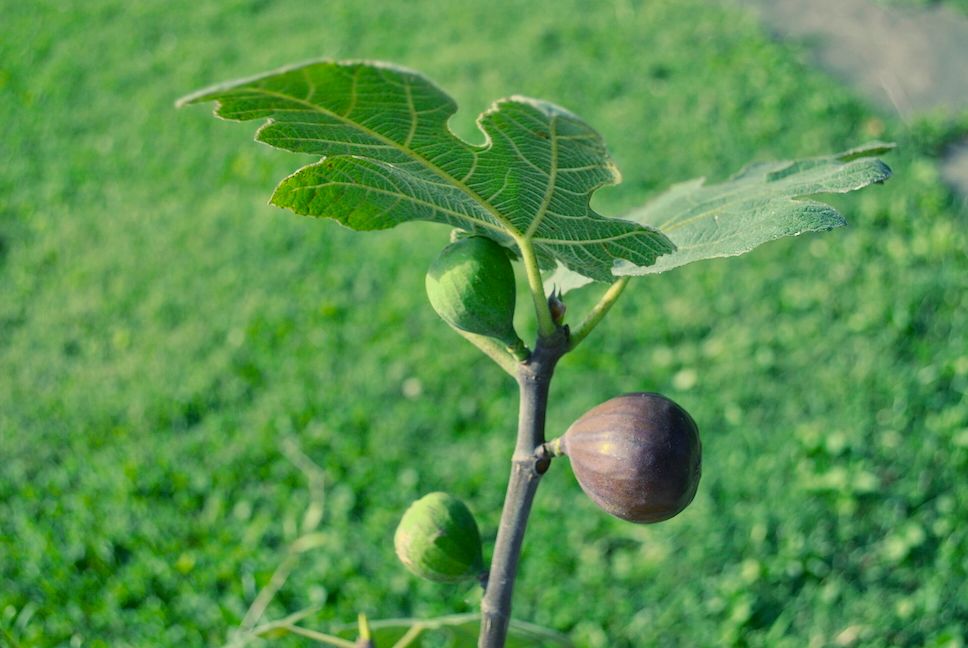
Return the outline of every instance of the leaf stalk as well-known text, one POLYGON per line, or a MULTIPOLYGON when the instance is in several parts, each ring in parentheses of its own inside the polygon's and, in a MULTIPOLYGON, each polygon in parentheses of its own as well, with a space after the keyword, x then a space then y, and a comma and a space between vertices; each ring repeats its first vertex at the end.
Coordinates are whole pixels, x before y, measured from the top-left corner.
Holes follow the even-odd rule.
POLYGON ((611 285, 577 328, 571 332, 568 350, 574 349, 598 324, 605 316, 620 296, 629 282, 630 276, 624 276, 611 285))
POLYGON ((558 328, 554 322, 547 301, 536 255, 529 239, 517 238, 516 242, 521 253, 522 261, 525 269, 529 287, 533 302, 537 319, 538 333, 539 338, 549 338, 555 335, 558 328))

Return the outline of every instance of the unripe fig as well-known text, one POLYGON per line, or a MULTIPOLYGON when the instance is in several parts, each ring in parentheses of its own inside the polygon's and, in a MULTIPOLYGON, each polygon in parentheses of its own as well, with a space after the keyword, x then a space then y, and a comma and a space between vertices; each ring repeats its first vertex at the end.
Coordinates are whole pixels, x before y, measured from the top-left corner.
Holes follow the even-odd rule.
POLYGON ((652 393, 632 393, 613 398, 591 409, 571 425, 561 440, 561 451, 569 457, 575 474, 583 490, 598 506, 616 517, 638 523, 655 523, 671 518, 683 510, 694 498, 701 477, 701 444, 696 424, 688 413, 673 401, 661 395, 652 393))
POLYGON ((478 577, 483 570, 482 546, 478 527, 473 515, 462 501, 444 492, 433 492, 414 502, 405 512, 395 533, 394 542, 396 554, 407 569, 419 577, 438 582, 455 583, 478 577))
POLYGON ((440 317, 456 329, 497 339, 511 348, 522 344, 513 327, 513 318, 515 306, 515 283, 513 269, 506 250, 494 240, 480 236, 474 236, 453 242, 443 249, 428 271, 426 277, 426 289, 431 304, 440 317))

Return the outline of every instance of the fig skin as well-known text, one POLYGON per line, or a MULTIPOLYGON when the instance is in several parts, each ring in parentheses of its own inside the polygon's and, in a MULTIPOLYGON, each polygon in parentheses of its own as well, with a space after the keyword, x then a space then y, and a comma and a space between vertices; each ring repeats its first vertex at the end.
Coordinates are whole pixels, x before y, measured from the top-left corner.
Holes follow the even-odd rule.
POLYGON ((691 416, 673 401, 659 394, 640 392, 618 396, 591 409, 572 424, 562 438, 561 449, 570 459, 574 473, 585 493, 600 507, 612 515, 631 522, 647 524, 667 520, 682 511, 694 499, 701 476, 701 444, 697 427, 691 416))
POLYGON ((507 251, 501 245, 487 237, 473 236, 453 242, 444 248, 426 273, 426 291, 434 311, 451 326, 462 331, 494 338, 513 348, 521 344, 513 325, 516 295, 514 272, 507 251))
POLYGON ((455 583, 477 578, 483 570, 482 546, 478 527, 473 514, 461 500, 444 492, 433 492, 415 501, 404 514, 395 532, 394 543, 396 554, 407 569, 419 577, 436 582, 455 583))

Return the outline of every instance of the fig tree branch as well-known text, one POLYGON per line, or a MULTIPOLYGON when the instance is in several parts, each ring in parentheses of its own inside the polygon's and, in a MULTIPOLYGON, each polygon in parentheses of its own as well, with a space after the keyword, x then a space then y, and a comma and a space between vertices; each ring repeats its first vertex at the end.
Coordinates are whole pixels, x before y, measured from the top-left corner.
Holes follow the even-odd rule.
POLYGON ((481 632, 479 642, 480 648, 501 648, 504 644, 511 616, 511 605, 514 582, 528 518, 540 479, 549 466, 550 458, 544 450, 545 437, 544 430, 550 384, 556 364, 567 348, 567 332, 563 329, 557 329, 551 337, 540 338, 530 359, 520 365, 517 374, 520 393, 518 433, 507 491, 482 607, 481 632))

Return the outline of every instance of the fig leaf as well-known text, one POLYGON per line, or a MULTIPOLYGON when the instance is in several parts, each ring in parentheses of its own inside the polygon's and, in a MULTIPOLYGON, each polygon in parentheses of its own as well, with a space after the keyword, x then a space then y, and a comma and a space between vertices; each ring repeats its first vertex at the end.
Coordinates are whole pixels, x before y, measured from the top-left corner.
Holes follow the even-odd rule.
MULTIPOLYGON (((874 142, 834 155, 789 161, 750 164, 725 182, 709 185, 701 178, 676 184, 624 218, 659 229, 676 244, 676 250, 659 258, 656 263, 646 267, 620 260, 613 271, 616 275, 640 275, 667 271, 692 262, 706 259, 741 255, 769 241, 808 232, 828 230, 846 225, 846 219, 832 206, 805 197, 824 194, 850 192, 887 180, 892 173, 889 167, 874 156, 890 151, 895 145, 874 142)), ((588 278, 560 265, 546 280, 546 286, 556 285, 563 293, 590 283, 588 278)))
POLYGON ((613 282, 612 267, 619 261, 646 267, 675 246, 651 226, 600 216, 588 204, 594 190, 619 182, 621 176, 608 154, 601 136, 580 118, 552 103, 516 96, 497 101, 477 119, 486 140, 482 146, 472 145, 455 136, 446 124, 457 108, 455 101, 419 73, 384 63, 316 61, 205 89, 179 100, 179 105, 217 101, 215 115, 232 121, 265 120, 255 138, 276 148, 322 156, 321 160, 300 169, 279 184, 270 202, 304 215, 332 218, 355 230, 380 230, 413 220, 438 222, 487 236, 505 245, 528 240, 546 269, 554 268, 553 260, 592 280, 613 282))

